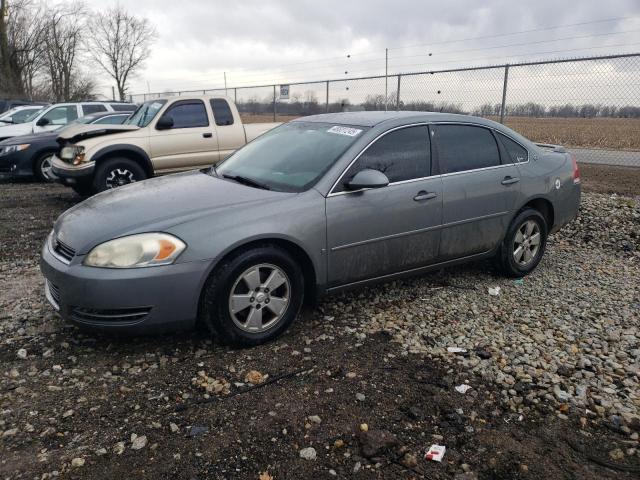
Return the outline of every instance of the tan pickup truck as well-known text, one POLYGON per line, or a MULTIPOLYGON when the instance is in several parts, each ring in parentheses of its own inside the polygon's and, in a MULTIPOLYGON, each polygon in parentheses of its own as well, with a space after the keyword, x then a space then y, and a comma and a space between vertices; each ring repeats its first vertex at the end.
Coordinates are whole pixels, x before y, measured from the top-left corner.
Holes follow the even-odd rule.
POLYGON ((197 96, 181 96, 151 100, 144 103, 121 125, 78 125, 64 129, 57 140, 61 147, 52 163, 53 173, 58 177, 60 182, 72 188, 82 195, 88 195, 151 177, 155 175, 210 166, 220 161, 256 137, 281 124, 277 123, 243 124, 235 104, 227 97, 197 96))

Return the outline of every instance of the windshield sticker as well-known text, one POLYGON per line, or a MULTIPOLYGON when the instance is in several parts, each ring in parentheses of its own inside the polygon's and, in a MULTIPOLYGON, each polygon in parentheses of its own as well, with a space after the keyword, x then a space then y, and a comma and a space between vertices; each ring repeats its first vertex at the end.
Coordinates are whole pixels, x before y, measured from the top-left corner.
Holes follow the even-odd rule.
POLYGON ((162 103, 157 102, 153 102, 155 103, 151 104, 150 108, 157 109, 158 109, 162 107, 162 103))
POLYGON ((360 129, 352 128, 340 126, 333 126, 326 132, 331 133, 343 135, 354 137, 363 131, 360 129))

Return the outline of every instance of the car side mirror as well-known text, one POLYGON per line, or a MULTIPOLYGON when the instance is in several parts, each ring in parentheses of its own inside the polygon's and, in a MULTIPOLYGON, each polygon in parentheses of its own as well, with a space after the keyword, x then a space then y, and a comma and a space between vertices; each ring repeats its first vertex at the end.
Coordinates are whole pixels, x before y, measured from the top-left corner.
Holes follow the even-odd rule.
POLYGON ((363 169, 356 174, 350 181, 346 183, 346 187, 350 190, 357 190, 371 188, 381 188, 386 186, 390 183, 388 177, 383 173, 377 170, 371 169, 363 169))
POLYGON ((36 123, 36 125, 42 127, 50 124, 50 120, 48 118, 44 117, 41 117, 36 123))
POLYGON ((173 118, 169 115, 165 114, 159 118, 156 124, 156 129, 161 130, 170 129, 173 127, 174 123, 173 118))

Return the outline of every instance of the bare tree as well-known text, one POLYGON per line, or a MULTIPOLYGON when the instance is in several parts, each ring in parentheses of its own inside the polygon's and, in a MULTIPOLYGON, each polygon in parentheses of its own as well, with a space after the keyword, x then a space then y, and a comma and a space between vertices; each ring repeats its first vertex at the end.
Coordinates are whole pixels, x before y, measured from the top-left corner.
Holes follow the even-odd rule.
POLYGON ((157 35, 155 29, 147 19, 135 17, 126 12, 122 6, 119 5, 105 12, 97 12, 90 23, 87 42, 88 50, 97 64, 101 67, 115 80, 120 100, 125 101, 128 87, 128 81, 141 67, 150 54, 150 47, 157 35))
POLYGON ((0 90, 4 95, 15 96, 20 96, 24 94, 21 79, 19 66, 17 60, 15 49, 9 39, 10 34, 9 21, 13 10, 9 8, 9 0, 0 0, 0 90))

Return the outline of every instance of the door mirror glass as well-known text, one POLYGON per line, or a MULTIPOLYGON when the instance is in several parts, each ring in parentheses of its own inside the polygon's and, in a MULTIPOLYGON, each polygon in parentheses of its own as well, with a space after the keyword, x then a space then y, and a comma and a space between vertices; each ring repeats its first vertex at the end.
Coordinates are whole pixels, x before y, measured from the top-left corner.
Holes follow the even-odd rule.
POLYGON ((363 169, 356 174, 346 185, 348 190, 357 190, 369 188, 381 188, 386 186, 390 183, 388 177, 383 173, 377 170, 371 169, 363 169))
POLYGON ((44 117, 41 117, 36 123, 36 125, 41 127, 46 126, 50 123, 50 120, 48 118, 44 117))
POLYGON ((158 120, 156 124, 156 129, 161 130, 167 129, 171 129, 174 125, 174 121, 172 117, 166 114, 161 117, 158 120))

